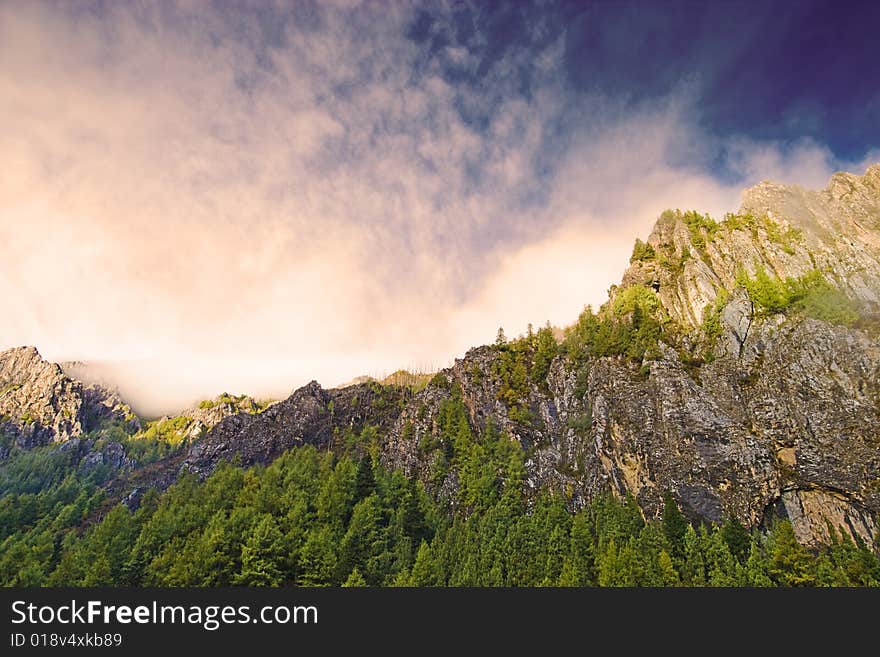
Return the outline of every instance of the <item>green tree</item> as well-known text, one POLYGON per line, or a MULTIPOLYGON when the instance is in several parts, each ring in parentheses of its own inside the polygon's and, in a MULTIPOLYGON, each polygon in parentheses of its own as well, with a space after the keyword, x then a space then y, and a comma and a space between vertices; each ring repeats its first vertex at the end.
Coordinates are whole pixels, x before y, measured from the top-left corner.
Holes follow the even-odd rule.
POLYGON ((299 584, 303 586, 326 586, 334 583, 334 575, 337 563, 337 544, 338 540, 329 526, 324 525, 311 528, 301 551, 299 584))
POLYGON ((721 529, 721 534, 731 553, 736 559, 742 563, 748 558, 751 542, 751 536, 745 528, 735 516, 730 516, 723 523, 721 529))
POLYGON ((685 548, 685 536, 688 528, 688 524, 671 493, 668 491, 663 494, 664 505, 662 515, 663 531, 672 549, 672 555, 679 559, 684 558, 685 548))
POLYGON ((444 583, 442 569, 438 561, 434 556, 430 547, 426 541, 421 541, 412 570, 410 579, 413 586, 423 587, 432 586, 440 586, 444 583))
POLYGON ((250 586, 261 586, 278 587, 283 581, 283 571, 281 565, 285 556, 284 552, 283 537, 272 516, 265 513, 257 523, 253 531, 242 549, 241 561, 242 565, 240 573, 235 579, 235 583, 250 586))
POLYGON ((366 581, 357 568, 354 568, 346 580, 342 585, 342 587, 366 587, 367 585, 366 581))
POLYGON ((797 542, 791 523, 787 520, 780 520, 774 526, 768 538, 769 575, 774 581, 784 586, 801 586, 811 584, 813 580, 810 555, 806 549, 797 542))
POLYGON ((350 523, 339 545, 339 558, 338 569, 340 573, 340 579, 356 568, 363 574, 369 585, 381 585, 381 574, 371 567, 371 559, 380 555, 385 549, 381 507, 377 495, 370 495, 362 500, 355 506, 350 523))
POLYGON ((375 492, 376 484, 373 468, 372 460, 369 456, 365 455, 359 461, 356 478, 355 491, 355 500, 362 500, 375 492))
POLYGON ((680 585, 680 579, 678 573, 675 569, 671 555, 663 548, 658 557, 658 566, 661 574, 663 586, 672 587, 680 585))

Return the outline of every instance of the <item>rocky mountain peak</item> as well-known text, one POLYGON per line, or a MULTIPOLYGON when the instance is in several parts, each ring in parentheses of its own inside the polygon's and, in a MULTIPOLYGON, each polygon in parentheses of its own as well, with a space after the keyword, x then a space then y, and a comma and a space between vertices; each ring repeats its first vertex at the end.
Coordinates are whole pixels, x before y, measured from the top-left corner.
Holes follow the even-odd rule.
POLYGON ((80 436, 88 431, 103 419, 114 417, 123 422, 138 422, 129 407, 113 392, 97 385, 87 385, 66 375, 59 365, 44 360, 35 347, 23 346, 0 352, 0 432, 13 438, 19 446, 30 447, 50 443, 61 443, 80 436))
POLYGON ((630 264, 617 291, 634 286, 644 286, 655 290, 670 317, 684 327, 692 329, 701 327, 706 307, 715 303, 720 294, 728 295, 736 290, 741 273, 752 276, 759 270, 778 280, 798 279, 816 272, 867 312, 876 312, 880 307, 880 165, 873 165, 862 177, 846 173, 835 174, 825 189, 817 191, 771 182, 763 182, 745 191, 740 211, 718 219, 695 212, 667 211, 659 218, 646 242, 637 242, 630 264))

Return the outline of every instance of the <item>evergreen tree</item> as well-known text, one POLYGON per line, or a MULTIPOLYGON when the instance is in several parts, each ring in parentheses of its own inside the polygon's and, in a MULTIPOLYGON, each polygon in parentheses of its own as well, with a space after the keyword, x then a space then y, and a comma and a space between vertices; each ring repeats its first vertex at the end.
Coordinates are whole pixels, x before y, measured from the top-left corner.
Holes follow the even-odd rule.
POLYGON ((685 536, 688 528, 688 524, 671 493, 668 490, 663 497, 664 504, 662 516, 662 521, 664 533, 672 549, 672 555, 679 559, 684 558, 685 546, 685 536))
POLYGON ((702 542, 700 536, 695 529, 691 525, 687 525, 683 542, 684 544, 684 557, 681 572, 682 578, 685 583, 691 586, 705 586, 707 583, 707 577, 702 542))
POLYGON ((601 553, 598 560, 598 582, 600 586, 606 587, 621 586, 624 575, 618 557, 618 548, 613 536, 607 543, 601 553))
POLYGON ((342 585, 342 587, 366 587, 367 585, 366 581, 357 568, 354 568, 346 580, 342 585))
POLYGON ((281 565, 284 558, 283 537, 271 515, 264 514, 256 525, 252 533, 243 547, 241 559, 242 564, 241 571, 235 579, 235 583, 250 586, 279 586, 283 581, 283 573, 281 565))
POLYGON ((430 547, 426 541, 422 541, 418 550, 416 558, 411 572, 410 579, 413 586, 421 587, 434 586, 439 586, 443 584, 442 572, 440 568, 437 560, 434 556, 430 547))
POLYGON ((672 558, 664 548, 658 556, 658 565, 662 580, 662 586, 672 587, 680 585, 680 581, 679 576, 674 566, 672 558))
POLYGON ((340 543, 338 569, 340 580, 357 567, 370 585, 379 585, 383 574, 370 567, 372 557, 376 557, 385 551, 381 507, 377 495, 370 495, 355 506, 349 526, 340 543))
POLYGON ((721 532, 724 540, 733 556, 742 563, 748 558, 751 542, 751 536, 745 528, 735 516, 729 516, 722 525, 721 532))
POLYGON ((359 461, 356 478, 355 491, 355 500, 362 500, 375 492, 376 484, 372 463, 372 459, 365 454, 359 461))
POLYGON ((419 490, 415 480, 408 480, 402 503, 401 520, 402 529, 406 536, 411 537, 413 545, 418 545, 424 540, 431 538, 427 521, 421 507, 419 490))
POLYGON ((746 580, 748 585, 754 587, 770 587, 774 585, 769 574, 765 555, 762 547, 757 541, 753 541, 750 549, 749 556, 746 562, 745 569, 746 580))
POLYGON ((810 556, 807 550, 797 542, 791 523, 787 520, 780 520, 773 528, 768 539, 769 574, 774 581, 785 586, 800 586, 812 583, 813 577, 811 570, 810 556))
POLYGON ((329 526, 319 525, 309 531, 301 552, 300 574, 298 584, 304 586, 326 586, 334 583, 334 575, 337 563, 337 539, 329 526))

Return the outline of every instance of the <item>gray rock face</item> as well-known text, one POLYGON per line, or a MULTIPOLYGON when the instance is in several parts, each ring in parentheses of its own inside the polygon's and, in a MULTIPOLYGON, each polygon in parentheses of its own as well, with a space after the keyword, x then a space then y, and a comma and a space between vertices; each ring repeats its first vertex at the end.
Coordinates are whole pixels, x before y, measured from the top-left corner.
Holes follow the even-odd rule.
POLYGON ((368 422, 384 432, 399 415, 404 391, 400 389, 367 384, 355 385, 335 390, 325 390, 315 381, 297 390, 287 399, 274 404, 260 414, 240 413, 225 418, 189 449, 182 462, 182 468, 203 476, 209 473, 221 462, 236 459, 243 465, 268 462, 292 447, 303 444, 310 444, 322 447, 342 447, 345 430, 358 434, 368 422))
POLYGON ((34 347, 20 347, 0 353, 0 416, 3 420, 4 430, 15 437, 18 444, 24 448, 52 442, 61 442, 83 434, 84 402, 82 386, 64 375, 59 366, 43 360, 34 347))
MULTIPOLYGON (((444 374, 460 386, 474 426, 482 426, 489 416, 532 455, 527 464, 530 485, 535 489, 553 488, 567 495, 575 508, 608 487, 621 494, 632 493, 649 516, 661 513, 663 492, 671 491, 689 516, 717 521, 730 514, 752 527, 767 523, 780 510, 791 519, 800 540, 809 544, 828 539, 827 523, 872 543, 880 504, 880 347, 864 333, 805 318, 776 325, 775 321, 757 322, 738 348, 693 372, 684 366, 674 350, 666 348, 661 359, 651 362, 648 377, 618 356, 593 360, 582 373, 571 371, 563 358, 554 360, 548 380, 550 395, 533 388, 528 402, 540 422, 526 427, 511 420, 504 405, 497 400, 500 382, 485 374, 475 381, 469 372, 492 372, 497 352, 487 347, 472 350, 444 374), (578 391, 578 377, 586 378, 578 391)), ((390 431, 383 455, 387 464, 425 478, 428 464, 419 459, 417 446, 424 435, 436 432, 436 409, 449 392, 429 387, 407 405, 390 431)))
POLYGON ((116 419, 137 429, 138 421, 129 408, 115 393, 96 385, 87 386, 67 376, 59 365, 45 361, 34 347, 22 347, 0 352, 0 431, 13 436, 18 446, 27 448, 53 443, 62 443, 85 434, 103 420, 116 419))
POLYGON ((752 223, 723 224, 711 233, 691 230, 685 221, 671 213, 665 213, 657 222, 647 241, 657 253, 656 257, 632 263, 624 275, 622 287, 634 284, 648 285, 656 289, 665 308, 675 321, 686 327, 696 328, 702 323, 704 306, 714 301, 720 288, 735 290, 737 273, 741 268, 752 274, 759 267, 781 278, 801 276, 816 269, 871 312, 880 310, 880 164, 870 167, 862 177, 844 173, 835 174, 826 190, 818 191, 764 182, 744 192, 741 214, 752 214, 752 223))

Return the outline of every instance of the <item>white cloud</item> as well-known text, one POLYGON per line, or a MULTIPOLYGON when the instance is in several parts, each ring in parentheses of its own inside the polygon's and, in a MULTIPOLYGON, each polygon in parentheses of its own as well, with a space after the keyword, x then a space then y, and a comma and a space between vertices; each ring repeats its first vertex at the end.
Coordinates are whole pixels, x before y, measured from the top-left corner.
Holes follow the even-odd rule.
MULTIPOLYGON (((285 44, 259 47, 262 32, 256 16, 238 16, 234 24, 197 3, 189 7, 112 5, 104 17, 29 3, 0 7, 0 139, 5 168, 0 180, 0 293, 8 309, 0 330, 0 347, 35 343, 48 358, 127 362, 114 370, 122 389, 149 411, 170 408, 224 390, 279 395, 314 377, 328 384, 412 364, 444 365, 470 345, 491 341, 499 323, 515 335, 529 322, 568 324, 586 302, 597 303, 622 272, 634 237, 646 235, 655 217, 666 207, 703 208, 716 214, 736 207, 741 183, 721 184, 702 165, 712 153, 723 153, 746 181, 773 178, 814 185, 824 183, 835 161, 820 144, 789 145, 716 141, 698 130, 686 97, 631 111, 606 98, 571 95, 561 82, 559 39, 534 58, 537 82, 526 96, 518 88, 515 72, 531 60, 527 53, 509 53, 485 73, 485 87, 450 84, 405 35, 410 10, 400 4, 337 9, 324 3, 307 26, 285 25, 285 44), (478 128, 462 119, 461 111, 489 120, 478 128)), ((473 74, 480 62, 458 44, 444 49, 443 60, 473 74)))

